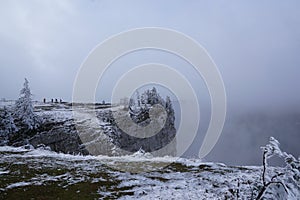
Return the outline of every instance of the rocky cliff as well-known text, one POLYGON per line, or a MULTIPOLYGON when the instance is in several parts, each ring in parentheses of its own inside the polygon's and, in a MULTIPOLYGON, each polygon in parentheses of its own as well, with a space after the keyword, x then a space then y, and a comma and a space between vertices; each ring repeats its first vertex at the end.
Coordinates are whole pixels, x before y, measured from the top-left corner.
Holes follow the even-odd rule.
POLYGON ((174 124, 174 112, 170 100, 164 100, 155 92, 147 90, 144 94, 150 95, 142 102, 132 103, 128 106, 115 106, 103 105, 81 104, 72 105, 67 103, 61 104, 39 104, 35 105, 35 112, 40 118, 41 124, 35 129, 26 129, 21 127, 16 131, 5 136, 0 136, 3 145, 20 146, 26 145, 29 147, 34 147, 45 146, 50 147, 52 151, 74 154, 110 155, 108 156, 130 154, 140 150, 160 156, 169 155, 176 155, 176 130, 174 124), (154 109, 156 105, 159 105, 160 109, 154 109), (155 135, 150 132, 156 131, 155 135))

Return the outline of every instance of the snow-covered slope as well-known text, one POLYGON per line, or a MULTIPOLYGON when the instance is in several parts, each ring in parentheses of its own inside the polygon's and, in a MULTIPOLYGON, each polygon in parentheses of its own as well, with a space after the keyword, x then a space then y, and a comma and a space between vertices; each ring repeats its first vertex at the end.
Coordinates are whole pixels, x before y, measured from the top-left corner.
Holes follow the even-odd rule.
MULTIPOLYGON (((146 154, 137 153, 131 156, 116 157, 100 156, 76 156, 64 154, 60 154, 42 149, 29 150, 21 148, 4 147, 0 147, 0 199, 26 199, 30 198, 41 199, 96 199, 100 198, 113 199, 119 198, 122 199, 255 199, 258 192, 261 174, 261 167, 232 167, 217 163, 206 163, 196 159, 175 159, 170 157, 158 158, 154 158, 146 154), (149 167, 153 166, 154 171, 134 173, 113 169, 109 167, 112 162, 116 165, 125 165, 131 168, 149 167), (168 167, 160 167, 161 163, 168 163, 168 167)), ((295 190, 286 195, 284 191, 281 192, 282 198, 296 199, 299 198, 299 191, 295 190)), ((283 171, 283 168, 269 168, 269 172, 272 173, 283 171)), ((269 198, 277 199, 279 196, 271 196, 274 194, 269 194, 269 198)), ((280 187, 277 191, 281 191, 280 187)))

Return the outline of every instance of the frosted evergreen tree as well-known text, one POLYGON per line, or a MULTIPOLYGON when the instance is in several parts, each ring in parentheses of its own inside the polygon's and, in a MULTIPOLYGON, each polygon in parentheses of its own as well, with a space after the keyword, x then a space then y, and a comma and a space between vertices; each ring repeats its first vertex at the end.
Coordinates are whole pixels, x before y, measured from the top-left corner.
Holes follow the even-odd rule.
POLYGON ((146 93, 143 93, 141 96, 141 104, 147 104, 148 102, 147 103, 147 98, 146 93))
POLYGON ((130 98, 129 103, 129 108, 131 108, 135 106, 135 100, 132 98, 130 98))
POLYGON ((175 118, 175 114, 172 104, 171 100, 169 96, 166 97, 166 101, 165 105, 166 111, 168 114, 170 121, 171 124, 174 125, 175 118))
POLYGON ((15 106, 15 112, 14 114, 15 118, 20 121, 22 125, 26 126, 26 128, 31 129, 37 128, 38 124, 38 119, 36 115, 34 114, 34 110, 32 102, 32 95, 29 87, 29 83, 27 79, 25 78, 24 86, 23 87, 20 92, 20 96, 18 100, 16 101, 15 106))
POLYGON ((14 122, 14 120, 9 110, 5 107, 0 117, 0 136, 7 140, 9 135, 10 134, 15 132, 18 131, 18 130, 14 122))
POLYGON ((155 87, 154 87, 150 90, 148 90, 144 93, 145 97, 147 100, 146 102, 151 105, 159 104, 163 105, 165 104, 164 100, 158 93, 155 87))
POLYGON ((154 86, 151 90, 149 95, 148 98, 149 103, 152 105, 159 103, 158 99, 159 100, 158 94, 155 87, 154 86))
POLYGON ((136 93, 137 105, 139 108, 141 105, 141 98, 139 92, 137 91, 136 93))

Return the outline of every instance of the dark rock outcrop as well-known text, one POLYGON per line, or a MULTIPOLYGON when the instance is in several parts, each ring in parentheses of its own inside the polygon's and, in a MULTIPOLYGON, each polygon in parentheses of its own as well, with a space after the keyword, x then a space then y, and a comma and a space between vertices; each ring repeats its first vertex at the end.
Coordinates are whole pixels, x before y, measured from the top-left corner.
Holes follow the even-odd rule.
MULTIPOLYGON (((140 149, 142 149, 146 152, 154 152, 164 147, 173 142, 174 144, 167 150, 162 154, 166 155, 170 155, 175 156, 176 154, 176 139, 174 139, 176 135, 176 130, 174 126, 173 115, 167 112, 166 120, 163 127, 159 131, 159 132, 149 137, 145 133, 145 137, 142 138, 133 136, 133 134, 129 134, 120 128, 115 120, 111 111, 107 112, 101 113, 101 117, 107 124, 103 127, 104 133, 110 137, 115 145, 121 149, 132 153, 136 152, 140 149)), ((142 112, 138 114, 135 117, 140 121, 136 124, 142 127, 145 127, 150 124, 150 118, 148 112, 142 112)), ((134 131, 134 128, 128 127, 126 129, 134 131)), ((158 113, 158 115, 162 115, 162 113, 158 113)), ((125 111, 124 115, 128 114, 125 111)), ((130 127, 131 123, 128 123, 130 127)))
POLYGON ((43 131, 45 132, 38 133, 30 139, 29 138, 29 143, 35 147, 37 147, 41 144, 43 144, 51 148, 51 150, 58 152, 76 154, 83 154, 85 155, 89 153, 84 149, 84 148, 76 130, 73 128, 69 126, 59 126, 47 131, 43 131))

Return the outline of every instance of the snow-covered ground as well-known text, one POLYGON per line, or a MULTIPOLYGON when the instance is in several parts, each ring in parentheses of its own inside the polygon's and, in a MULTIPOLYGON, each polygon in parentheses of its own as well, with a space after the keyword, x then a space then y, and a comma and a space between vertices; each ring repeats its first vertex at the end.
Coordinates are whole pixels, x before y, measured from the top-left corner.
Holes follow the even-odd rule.
POLYGON ((0 100, 0 108, 2 108, 6 106, 6 107, 10 107, 10 106, 14 105, 15 101, 13 100, 0 100))
MULTIPOLYGON (((154 158, 147 154, 137 153, 131 156, 125 156, 119 157, 70 155, 57 153, 42 149, 30 149, 7 147, 0 147, 0 197, 6 199, 20 199, 32 197, 39 199, 47 198, 88 199, 95 199, 102 198, 113 199, 117 198, 122 199, 238 199, 254 199, 256 194, 256 185, 261 182, 261 167, 241 167, 237 166, 233 167, 218 163, 207 163, 197 159, 169 158, 171 157, 154 158), (156 168, 154 171, 135 173, 117 170, 110 167, 111 162, 118 163, 131 167, 142 166, 152 166, 156 168), (169 163, 167 167, 159 167, 160 162, 169 163)), ((298 193, 282 198, 299 199, 299 190, 298 193)), ((278 172, 284 170, 281 168, 269 168, 270 172, 278 172)))

